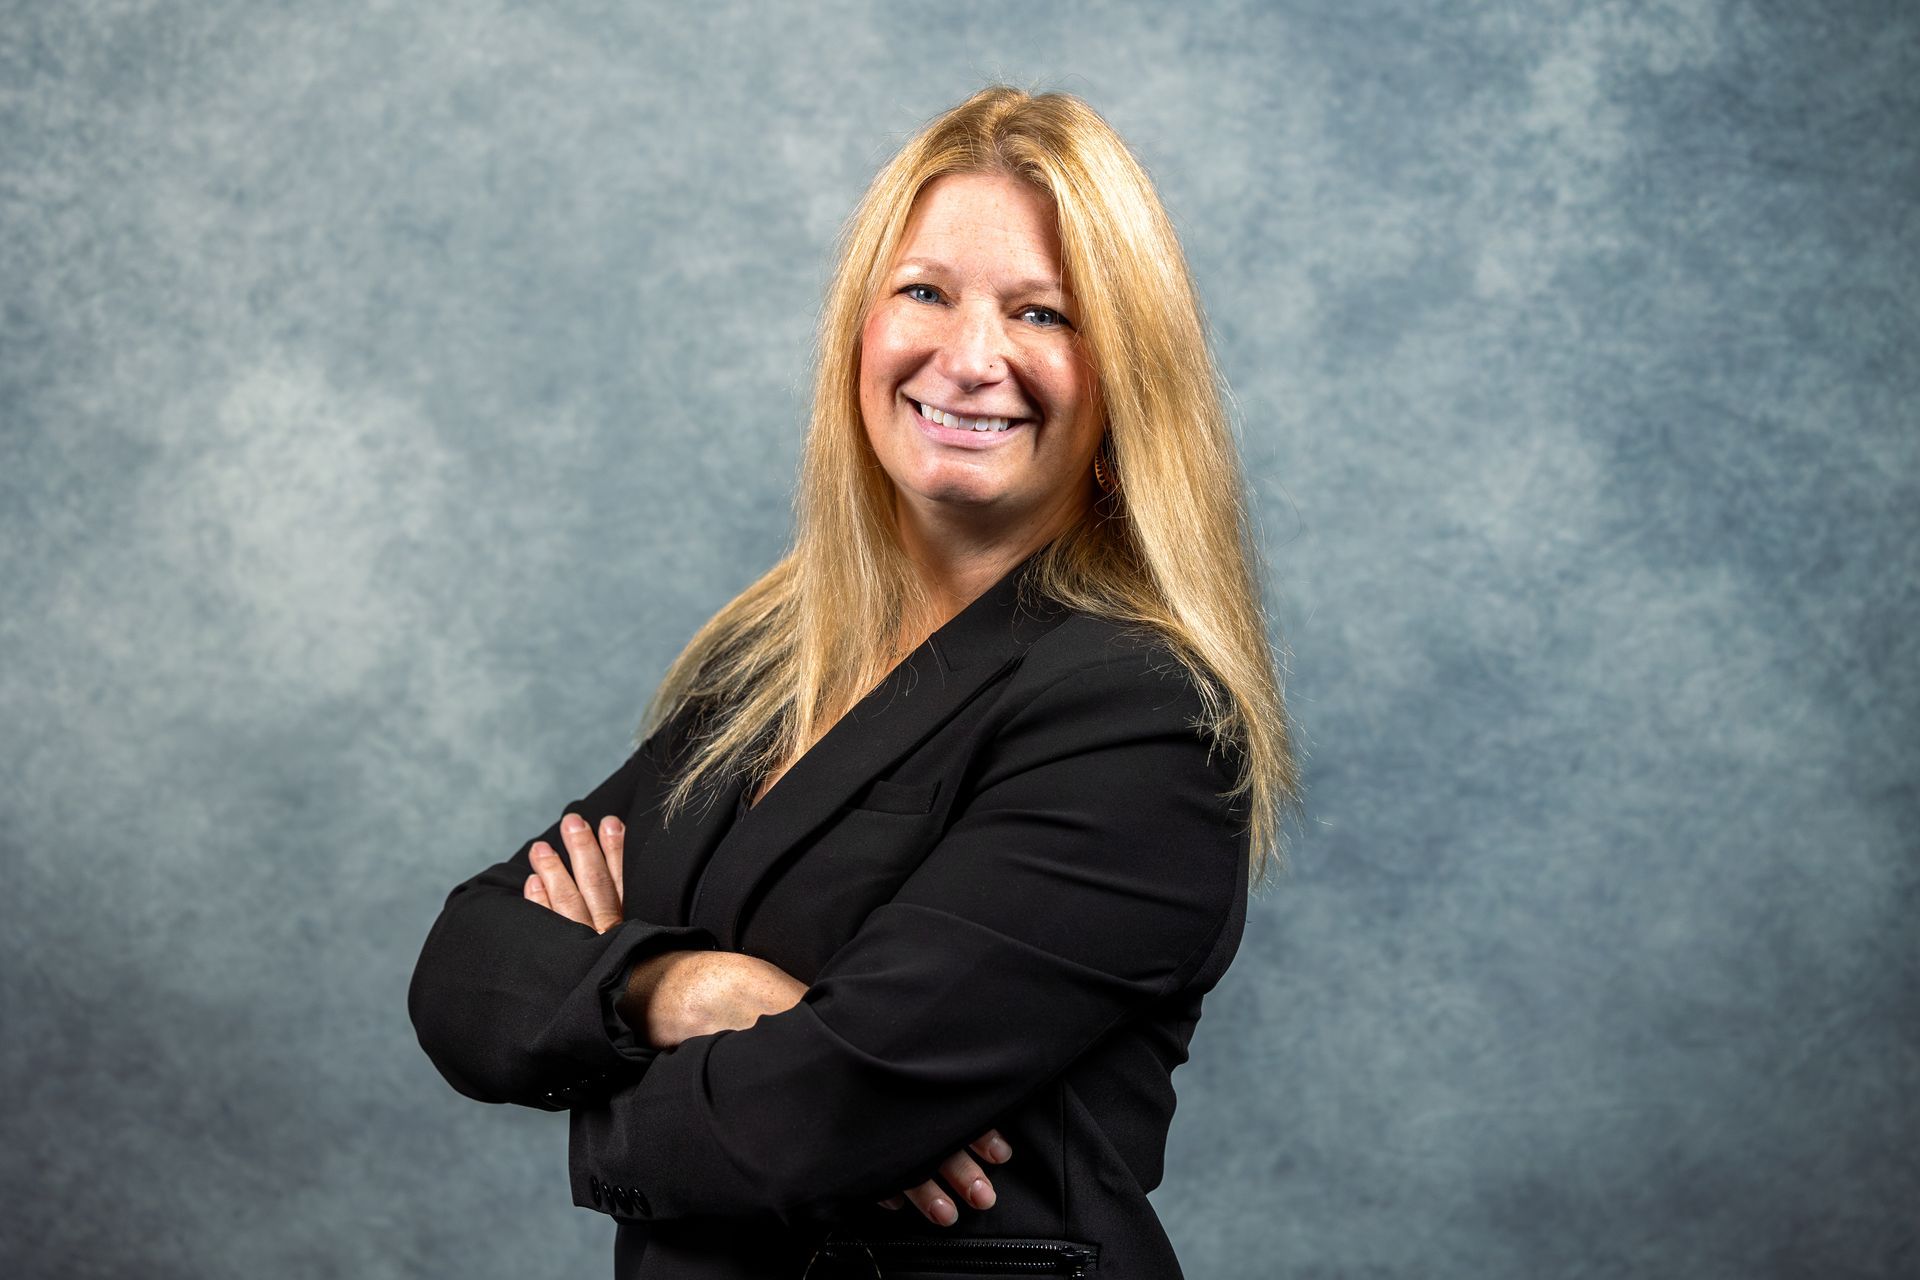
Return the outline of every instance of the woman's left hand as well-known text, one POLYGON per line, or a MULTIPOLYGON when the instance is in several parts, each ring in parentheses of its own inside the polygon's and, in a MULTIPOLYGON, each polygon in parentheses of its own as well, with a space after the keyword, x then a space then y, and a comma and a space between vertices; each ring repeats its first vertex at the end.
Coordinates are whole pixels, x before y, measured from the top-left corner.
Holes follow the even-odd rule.
POLYGON ((523 897, 603 934, 623 921, 624 825, 611 814, 602 821, 599 838, 579 815, 568 812, 561 822, 561 833, 573 871, 545 841, 533 843, 529 853, 534 872, 524 886, 523 897))

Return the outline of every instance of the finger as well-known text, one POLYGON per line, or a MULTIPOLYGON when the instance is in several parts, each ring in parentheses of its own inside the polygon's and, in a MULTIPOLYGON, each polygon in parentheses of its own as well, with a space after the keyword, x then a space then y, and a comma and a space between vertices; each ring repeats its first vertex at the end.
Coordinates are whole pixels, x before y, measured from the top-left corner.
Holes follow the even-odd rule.
POLYGON ((877 1202, 883 1207, 893 1210, 898 1210, 904 1207, 906 1202, 903 1196, 897 1194, 883 1199, 877 1202))
POLYGON ((995 1163, 1004 1163, 1011 1158, 1011 1147, 996 1129, 990 1129, 969 1145, 972 1150, 986 1159, 995 1163))
POLYGON ((620 915, 624 918, 624 824, 616 817, 610 815, 601 822, 601 845, 614 888, 616 903, 620 915))
POLYGON ((960 1198, 956 1203, 962 1203, 976 1209, 988 1209, 995 1203, 995 1192, 980 1167, 964 1149, 955 1153, 941 1163, 940 1172, 960 1198))
POLYGON ((604 932, 621 922, 619 903, 605 859, 592 830, 578 814, 568 813, 561 822, 561 835, 568 852, 574 880, 588 907, 591 925, 599 932, 604 932))
POLYGON ((952 1226, 958 1219, 958 1212, 951 1200, 934 1181, 928 1180, 919 1186, 907 1189, 905 1195, 930 1221, 939 1226, 952 1226))
POLYGON ((544 842, 535 842, 530 851, 530 860, 535 872, 539 875, 549 900, 548 905, 556 912, 579 923, 592 926, 591 913, 559 856, 544 842))
POLYGON ((535 873, 530 875, 524 889, 524 896, 529 900, 541 906, 552 909, 552 904, 545 890, 544 885, 539 875, 535 873))

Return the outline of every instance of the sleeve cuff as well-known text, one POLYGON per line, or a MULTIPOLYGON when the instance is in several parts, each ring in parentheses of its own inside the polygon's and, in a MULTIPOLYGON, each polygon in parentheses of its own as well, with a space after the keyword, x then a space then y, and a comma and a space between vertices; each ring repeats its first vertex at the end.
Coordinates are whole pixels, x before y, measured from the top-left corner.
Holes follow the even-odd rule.
POLYGON ((705 929, 693 926, 663 926, 630 919, 602 936, 603 951, 554 1015, 542 1036, 541 1055, 561 1058, 579 1064, 578 1076, 546 1092, 544 1102, 557 1109, 604 1096, 645 1069, 659 1051, 620 1018, 615 1008, 633 965, 668 950, 715 950, 718 941, 705 929))
POLYGON ((643 1029, 631 1026, 618 1011, 631 970, 643 960, 644 956, 626 963, 618 970, 614 981, 603 993, 602 1004, 603 1020, 608 1042, 619 1056, 630 1061, 644 1062, 651 1053, 655 1052, 645 1039, 643 1029))

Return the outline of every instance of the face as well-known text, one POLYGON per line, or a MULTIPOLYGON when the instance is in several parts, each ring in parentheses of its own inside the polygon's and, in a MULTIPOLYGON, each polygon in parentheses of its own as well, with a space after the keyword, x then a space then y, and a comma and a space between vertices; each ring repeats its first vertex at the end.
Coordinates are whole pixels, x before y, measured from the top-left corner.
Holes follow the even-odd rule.
POLYGON ((943 176, 922 190, 863 332, 860 353, 860 402, 868 439, 895 487, 904 532, 960 535, 975 541, 1039 542, 1079 518, 1094 499, 1090 466, 1103 429, 1095 376, 1076 339, 1077 308, 1062 288, 1063 273, 1051 199, 1041 191, 1004 175, 943 176))

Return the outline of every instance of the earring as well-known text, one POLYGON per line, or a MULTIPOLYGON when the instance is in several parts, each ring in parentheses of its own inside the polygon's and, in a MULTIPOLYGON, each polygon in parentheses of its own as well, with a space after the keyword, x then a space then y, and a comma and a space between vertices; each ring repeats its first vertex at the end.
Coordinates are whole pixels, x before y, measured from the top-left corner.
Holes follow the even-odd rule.
POLYGON ((1097 451, 1093 463, 1093 472, 1096 483, 1104 493, 1112 493, 1116 487, 1116 481, 1111 466, 1107 463, 1104 443, 1097 451))

